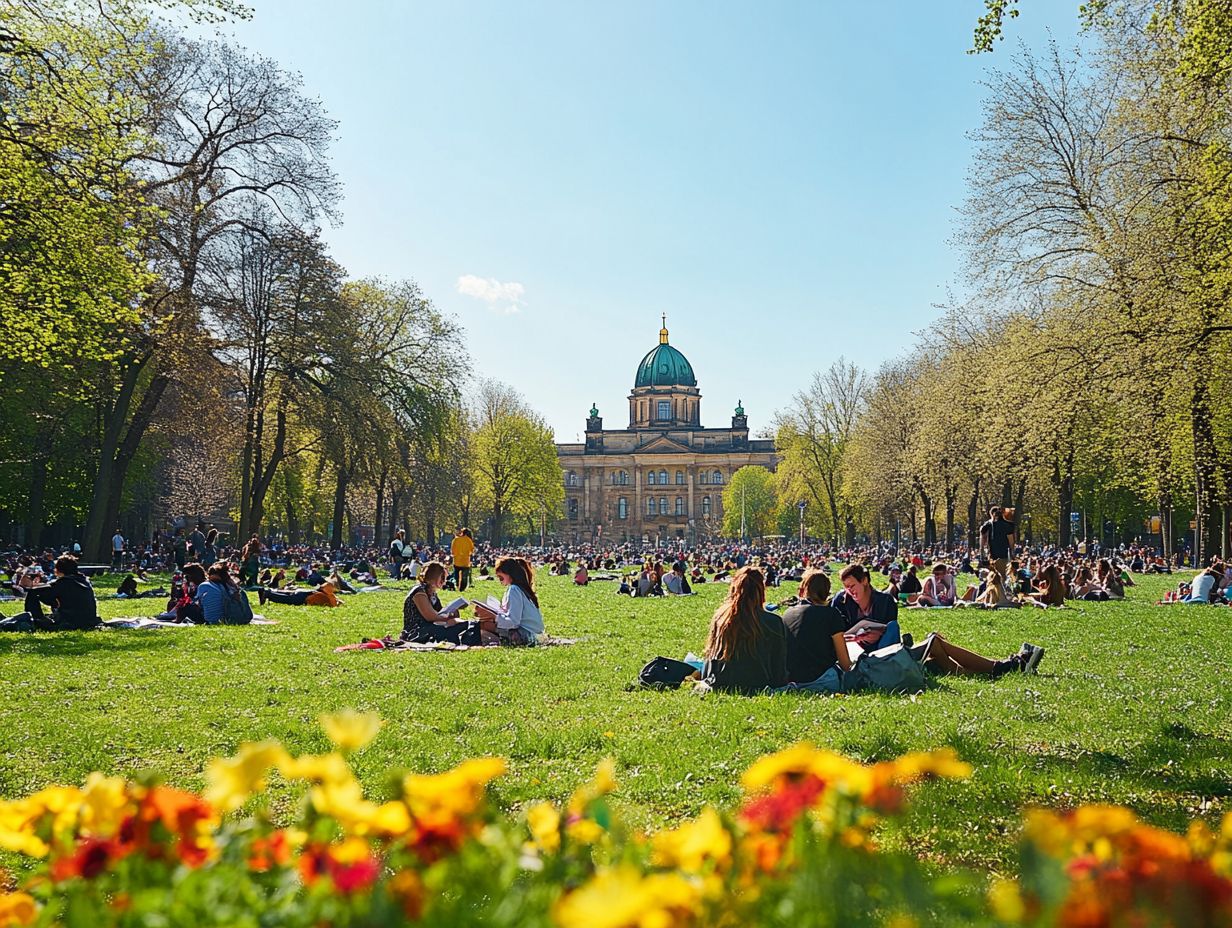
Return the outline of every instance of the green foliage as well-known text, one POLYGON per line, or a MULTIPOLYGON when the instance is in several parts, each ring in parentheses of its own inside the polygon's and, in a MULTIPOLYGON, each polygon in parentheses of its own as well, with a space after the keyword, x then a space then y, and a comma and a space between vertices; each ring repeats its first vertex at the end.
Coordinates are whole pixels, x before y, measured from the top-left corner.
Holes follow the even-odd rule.
POLYGON ((779 500, 773 475, 766 468, 755 465, 747 465, 735 471, 723 493, 723 534, 727 537, 738 538, 742 536, 746 538, 759 538, 770 533, 776 522, 779 500))

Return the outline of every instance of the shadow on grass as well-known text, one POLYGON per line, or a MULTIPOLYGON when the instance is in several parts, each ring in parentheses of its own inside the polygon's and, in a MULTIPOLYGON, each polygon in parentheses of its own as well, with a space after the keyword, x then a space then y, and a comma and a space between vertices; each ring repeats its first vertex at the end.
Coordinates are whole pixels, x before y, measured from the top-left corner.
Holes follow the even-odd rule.
POLYGON ((102 652, 119 653, 143 652, 164 649, 172 645, 174 632, 154 631, 123 631, 97 630, 97 631, 30 633, 9 633, 0 638, 0 656, 36 655, 45 657, 68 656, 78 656, 102 652))

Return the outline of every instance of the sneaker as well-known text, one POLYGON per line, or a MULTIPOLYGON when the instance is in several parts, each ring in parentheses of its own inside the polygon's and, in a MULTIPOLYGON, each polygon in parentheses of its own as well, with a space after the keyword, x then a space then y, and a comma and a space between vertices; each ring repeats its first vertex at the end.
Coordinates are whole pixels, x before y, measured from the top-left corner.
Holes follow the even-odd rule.
POLYGON ((1037 667, 1045 653, 1045 649, 1028 643, 1023 646, 1030 649, 1030 653, 1023 663, 1022 672, 1028 674, 1032 674, 1036 673, 1037 667))
POLYGON ((267 595, 267 591, 265 587, 258 587, 258 594, 259 604, 263 606, 266 602, 267 595))
POLYGON ((1006 659, 994 662, 994 666, 991 672, 992 678, 996 679, 1013 672, 1020 672, 1024 664, 1023 660, 1018 654, 1006 659))
POLYGON ((903 633, 901 636, 901 644, 904 649, 911 649, 914 645, 914 641, 913 636, 909 633, 903 633))

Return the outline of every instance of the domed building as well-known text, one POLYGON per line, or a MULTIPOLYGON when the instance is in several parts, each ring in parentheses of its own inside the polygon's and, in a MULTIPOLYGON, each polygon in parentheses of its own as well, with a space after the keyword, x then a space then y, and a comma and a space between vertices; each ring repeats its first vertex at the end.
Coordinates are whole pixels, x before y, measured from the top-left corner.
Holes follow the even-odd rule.
POLYGON ((628 428, 605 431, 597 406, 592 406, 586 423, 585 442, 556 444, 565 484, 565 520, 560 534, 568 541, 669 543, 678 539, 691 542, 721 534, 723 490, 734 472, 750 463, 773 470, 777 464, 773 440, 750 440, 746 414, 738 400, 729 428, 704 428, 701 424, 700 406, 701 396, 692 364, 669 340, 665 316, 657 345, 639 361, 629 399, 628 428))

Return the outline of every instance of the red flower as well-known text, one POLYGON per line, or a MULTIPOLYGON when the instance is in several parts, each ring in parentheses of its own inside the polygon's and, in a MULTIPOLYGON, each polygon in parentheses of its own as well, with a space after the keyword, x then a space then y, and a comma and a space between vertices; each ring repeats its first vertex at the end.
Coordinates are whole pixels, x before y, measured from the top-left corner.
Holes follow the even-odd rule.
POLYGON ((825 790, 825 782, 816 776, 808 775, 801 778, 783 782, 775 792, 750 800, 740 812, 740 818, 750 826, 763 831, 784 832, 789 831, 802 813, 813 806, 816 800, 825 790))

